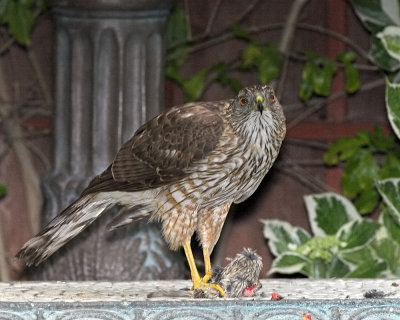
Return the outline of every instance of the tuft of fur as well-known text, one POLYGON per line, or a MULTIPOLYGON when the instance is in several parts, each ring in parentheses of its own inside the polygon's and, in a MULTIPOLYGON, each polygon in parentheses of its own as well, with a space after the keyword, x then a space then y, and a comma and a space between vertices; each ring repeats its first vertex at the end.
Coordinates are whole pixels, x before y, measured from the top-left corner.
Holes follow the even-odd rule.
POLYGON ((71 240, 91 224, 107 209, 114 205, 108 200, 97 196, 97 194, 90 194, 78 199, 52 220, 41 232, 26 243, 17 254, 17 258, 24 259, 28 266, 39 264, 50 256, 62 246, 71 240))
POLYGON ((244 297, 254 296, 255 292, 261 288, 261 284, 259 281, 259 276, 263 265, 261 256, 258 255, 255 250, 248 248, 244 248, 242 252, 237 254, 233 259, 228 259, 230 260, 227 266, 223 268, 217 268, 213 269, 213 276, 210 280, 210 282, 220 284, 228 297, 244 297))

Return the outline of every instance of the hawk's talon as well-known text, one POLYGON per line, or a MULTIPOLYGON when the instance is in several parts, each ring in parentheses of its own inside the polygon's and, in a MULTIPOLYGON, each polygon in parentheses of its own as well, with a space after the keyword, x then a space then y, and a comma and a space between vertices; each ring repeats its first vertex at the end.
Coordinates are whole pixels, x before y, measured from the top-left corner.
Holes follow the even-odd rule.
POLYGON ((204 283, 208 283, 208 282, 212 277, 213 274, 212 271, 208 271, 201 280, 204 283))
POLYGON ((193 281, 193 288, 194 290, 199 289, 204 291, 208 288, 213 289, 219 292, 219 294, 223 297, 227 296, 226 295, 224 290, 219 284, 211 283, 208 282, 210 279, 213 273, 209 272, 203 278, 199 278, 199 280, 197 281, 193 281))

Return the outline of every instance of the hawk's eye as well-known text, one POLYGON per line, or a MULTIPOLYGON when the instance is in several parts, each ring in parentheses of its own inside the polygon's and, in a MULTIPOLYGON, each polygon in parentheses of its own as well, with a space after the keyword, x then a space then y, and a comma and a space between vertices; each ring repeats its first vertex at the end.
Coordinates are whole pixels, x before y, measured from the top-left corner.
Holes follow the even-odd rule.
POLYGON ((269 101, 272 103, 276 101, 276 97, 275 94, 271 93, 269 96, 269 101))
POLYGON ((248 103, 248 99, 244 97, 241 97, 239 103, 240 101, 240 105, 242 106, 246 106, 248 103))

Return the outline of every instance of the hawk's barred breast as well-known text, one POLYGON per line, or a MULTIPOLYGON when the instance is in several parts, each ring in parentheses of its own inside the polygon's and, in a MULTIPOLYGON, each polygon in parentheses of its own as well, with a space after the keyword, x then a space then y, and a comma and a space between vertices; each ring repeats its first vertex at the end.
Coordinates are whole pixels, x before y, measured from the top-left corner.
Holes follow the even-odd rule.
POLYGON ((220 106, 219 114, 224 115, 223 130, 218 142, 213 150, 204 158, 194 161, 187 171, 189 175, 183 179, 162 189, 153 215, 162 221, 164 233, 172 248, 177 248, 189 241, 192 234, 201 227, 206 219, 198 219, 206 214, 215 211, 214 216, 215 224, 223 224, 228 210, 219 210, 220 207, 229 207, 231 203, 238 203, 243 201, 253 194, 273 164, 278 154, 280 146, 285 134, 285 129, 283 113, 278 118, 273 115, 262 118, 257 114, 249 125, 249 119, 242 123, 232 123, 233 119, 229 112, 232 102, 220 106))

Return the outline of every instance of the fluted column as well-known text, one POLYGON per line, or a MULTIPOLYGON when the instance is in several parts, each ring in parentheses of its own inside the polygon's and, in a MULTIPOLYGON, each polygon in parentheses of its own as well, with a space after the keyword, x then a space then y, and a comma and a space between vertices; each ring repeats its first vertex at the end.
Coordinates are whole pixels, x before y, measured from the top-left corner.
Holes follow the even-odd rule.
MULTIPOLYGON (((56 90, 54 124, 54 168, 44 181, 46 203, 43 222, 47 222, 76 198, 92 177, 105 169, 112 160, 120 145, 129 138, 144 121, 160 113, 163 107, 164 36, 168 13, 174 0, 53 0, 51 4, 56 26, 56 67, 55 84, 56 90)), ((163 241, 157 228, 153 226, 141 225, 106 235, 104 227, 113 214, 103 217, 83 234, 78 237, 49 262, 32 273, 35 278, 84 280, 97 279, 119 280, 173 278, 181 275, 181 257, 171 253, 163 241)))

